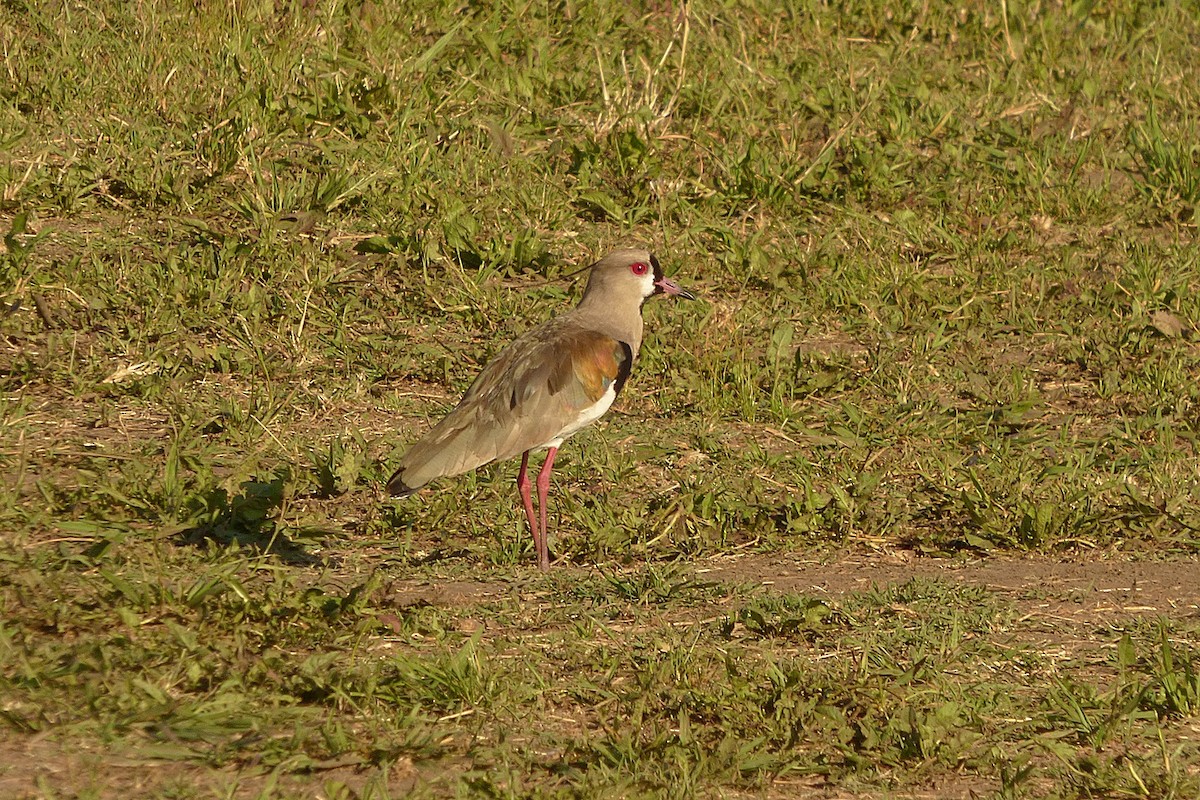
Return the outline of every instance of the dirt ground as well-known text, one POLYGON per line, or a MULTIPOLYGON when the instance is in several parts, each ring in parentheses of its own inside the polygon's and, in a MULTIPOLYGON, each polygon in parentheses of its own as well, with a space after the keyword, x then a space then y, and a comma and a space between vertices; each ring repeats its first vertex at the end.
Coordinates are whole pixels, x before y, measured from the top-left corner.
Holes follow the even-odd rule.
MULTIPOLYGON (((1147 561, 1106 554, 1090 559, 1058 559, 1044 556, 1000 557, 973 560, 924 558, 902 551, 887 554, 849 555, 829 560, 813 560, 793 555, 735 555, 715 557, 694 563, 698 579, 719 583, 757 584, 777 592, 824 594, 832 598, 878 586, 903 583, 913 578, 934 578, 982 587, 1001 595, 1026 614, 1044 616, 1066 624, 1102 624, 1120 616, 1169 614, 1176 619, 1200 618, 1200 557, 1147 561)), ((421 581, 395 584, 400 602, 419 600, 437 605, 469 605, 508 591, 508 586, 489 582, 453 581, 435 585, 421 581)))
MULTIPOLYGON (((1067 656, 1100 646, 1094 631, 1133 618, 1153 619, 1162 614, 1184 623, 1200 619, 1200 558, 1146 561, 1105 553, 1093 558, 1058 559, 1039 556, 964 561, 917 557, 905 552, 885 554, 853 554, 830 560, 811 560, 799 555, 727 555, 695 563, 698 580, 761 586, 767 591, 825 594, 833 598, 872 587, 899 584, 918 576, 984 587, 1006 598, 1019 613, 1016 636, 1067 656)), ((218 795, 248 798, 274 782, 269 776, 156 760, 153 756, 98 744, 86 747, 58 740, 53 731, 29 736, 10 736, 0 744, 0 798, 83 796, 106 798, 160 795, 177 787, 203 788, 218 795)), ((401 581, 392 586, 398 603, 420 602, 446 606, 469 606, 512 592, 511 583, 459 581, 437 584, 401 581)), ((371 772, 354 763, 338 763, 274 783, 296 793, 325 798, 336 784, 360 792, 371 772)), ((973 779, 904 792, 899 797, 972 797, 990 790, 973 779)), ((766 796, 839 798, 853 796, 812 782, 782 780, 766 796)), ((389 789, 399 797, 412 789, 421 774, 410 761, 392 767, 388 779, 389 789)))
POLYGON ((1154 561, 1134 561, 1104 554, 1092 559, 1063 560, 1040 556, 1002 557, 968 561, 917 557, 906 552, 884 555, 854 556, 832 562, 752 556, 716 560, 702 571, 707 579, 719 581, 758 581, 782 591, 824 593, 836 596, 878 585, 902 583, 914 577, 935 578, 983 587, 998 593, 1029 613, 1060 615, 1064 621, 1101 622, 1116 615, 1169 613, 1176 618, 1200 614, 1200 558, 1154 561))

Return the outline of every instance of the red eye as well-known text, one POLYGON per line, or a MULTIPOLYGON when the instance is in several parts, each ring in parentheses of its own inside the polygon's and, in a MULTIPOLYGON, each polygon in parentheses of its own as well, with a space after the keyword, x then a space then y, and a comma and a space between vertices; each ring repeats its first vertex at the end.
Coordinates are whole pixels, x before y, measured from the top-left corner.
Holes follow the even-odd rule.
POLYGON ((646 263, 636 262, 631 265, 630 269, 634 274, 640 276, 646 274, 648 268, 646 263))

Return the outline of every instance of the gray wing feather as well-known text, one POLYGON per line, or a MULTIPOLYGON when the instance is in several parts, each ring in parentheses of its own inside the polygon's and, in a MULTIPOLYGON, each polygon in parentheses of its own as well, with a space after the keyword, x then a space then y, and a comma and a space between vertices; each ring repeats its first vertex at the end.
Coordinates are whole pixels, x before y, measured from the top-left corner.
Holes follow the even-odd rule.
POLYGON ((458 405, 406 453, 387 486, 392 493, 404 497, 435 478, 460 474, 496 460, 503 460, 548 443, 576 419, 581 410, 596 402, 623 365, 627 375, 626 351, 610 337, 572 325, 568 319, 559 318, 521 336, 495 357, 476 378, 458 405))

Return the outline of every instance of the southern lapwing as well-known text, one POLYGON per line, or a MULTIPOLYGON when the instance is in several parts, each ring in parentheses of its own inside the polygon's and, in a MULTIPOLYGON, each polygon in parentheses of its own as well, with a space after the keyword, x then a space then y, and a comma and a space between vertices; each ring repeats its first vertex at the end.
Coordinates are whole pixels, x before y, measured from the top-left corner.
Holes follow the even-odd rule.
POLYGON ((664 276, 658 259, 646 250, 624 249, 612 252, 588 268, 591 273, 578 306, 521 335, 497 355, 475 379, 457 406, 406 453, 386 486, 391 495, 405 498, 436 478, 457 475, 489 463, 522 455, 517 484, 542 571, 549 569, 547 537, 547 498, 556 451, 565 439, 599 419, 609 409, 626 382, 641 345, 643 332, 642 303, 652 295, 663 294, 691 300, 695 296, 664 276), (548 452, 537 478, 540 524, 534 513, 528 469, 529 453, 546 448, 548 452))

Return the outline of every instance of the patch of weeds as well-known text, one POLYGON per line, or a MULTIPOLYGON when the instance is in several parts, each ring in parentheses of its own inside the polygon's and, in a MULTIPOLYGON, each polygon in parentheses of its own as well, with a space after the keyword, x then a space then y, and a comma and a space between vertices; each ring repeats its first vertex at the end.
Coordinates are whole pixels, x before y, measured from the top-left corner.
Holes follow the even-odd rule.
POLYGON ((351 434, 350 442, 345 442, 341 436, 331 437, 324 452, 310 451, 310 457, 317 487, 317 492, 320 497, 327 498, 342 494, 355 488, 362 482, 362 475, 365 466, 367 446, 361 435, 351 434))
POLYGON ((838 614, 827 602, 814 597, 783 595, 757 598, 738 611, 735 617, 731 619, 728 628, 729 633, 733 632, 734 626, 739 625, 752 636, 766 638, 782 637, 809 640, 818 639, 836 623, 838 614))
POLYGON ((1200 202, 1200 146, 1180 144, 1172 141, 1163 128, 1155 104, 1150 104, 1144 124, 1132 126, 1129 134, 1130 145, 1142 171, 1142 186, 1157 206, 1166 210, 1195 213, 1196 204, 1200 202))
POLYGON ((604 576, 616 598, 625 601, 645 605, 673 603, 683 601, 687 598, 705 594, 713 586, 697 580, 691 571, 677 565, 667 565, 661 568, 650 565, 636 573, 612 573, 604 576))
POLYGON ((447 712, 456 712, 485 706, 503 692, 504 677, 479 651, 478 638, 466 641, 456 652, 431 656, 398 656, 391 660, 382 682, 385 695, 390 701, 414 703, 420 707, 447 712), (387 670, 392 673, 389 680, 387 670))
POLYGON ((1178 717, 1194 717, 1200 714, 1200 662, 1192 650, 1177 651, 1167 625, 1160 624, 1157 639, 1148 655, 1141 659, 1136 659, 1134 647, 1128 636, 1122 638, 1118 651, 1120 665, 1127 671, 1135 668, 1145 676, 1144 683, 1136 690, 1137 708, 1154 712, 1159 718, 1178 717))
POLYGON ((239 494, 231 495, 224 487, 215 487, 206 496, 195 501, 190 517, 192 525, 181 533, 184 539, 192 543, 211 541, 223 546, 233 545, 257 549, 263 552, 289 553, 293 557, 301 556, 302 551, 279 526, 278 516, 287 499, 286 486, 291 480, 290 471, 285 468, 278 471, 267 480, 253 479, 242 482, 239 494))

